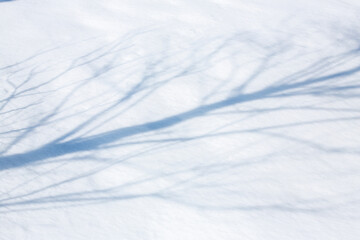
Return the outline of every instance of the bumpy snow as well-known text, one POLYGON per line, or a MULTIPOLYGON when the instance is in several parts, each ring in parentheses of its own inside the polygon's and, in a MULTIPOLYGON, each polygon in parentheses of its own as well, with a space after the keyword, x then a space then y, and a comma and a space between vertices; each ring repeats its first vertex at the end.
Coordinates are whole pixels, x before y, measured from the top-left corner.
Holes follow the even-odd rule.
POLYGON ((305 240, 360 240, 360 0, 65 0, 0 0, 0 240, 119 240, 277 240, 282 239, 305 240))

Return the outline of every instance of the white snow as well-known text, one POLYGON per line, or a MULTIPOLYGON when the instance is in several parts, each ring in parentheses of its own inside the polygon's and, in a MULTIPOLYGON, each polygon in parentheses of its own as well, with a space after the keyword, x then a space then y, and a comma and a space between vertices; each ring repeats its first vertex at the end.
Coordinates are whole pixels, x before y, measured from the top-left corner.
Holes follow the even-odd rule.
POLYGON ((44 240, 87 239, 226 240, 331 239, 354 240, 360 237, 360 52, 360 2, 355 0, 286 1, 282 0, 105 0, 101 1, 89 0, 13 0, 0 3, 0 240, 44 240))

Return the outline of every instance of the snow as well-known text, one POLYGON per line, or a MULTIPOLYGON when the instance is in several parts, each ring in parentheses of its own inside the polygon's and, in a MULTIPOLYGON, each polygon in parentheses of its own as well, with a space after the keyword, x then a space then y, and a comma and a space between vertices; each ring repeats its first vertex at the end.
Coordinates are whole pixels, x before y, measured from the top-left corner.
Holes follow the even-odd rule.
POLYGON ((280 239, 359 239, 360 197, 360 91, 360 3, 355 0, 286 1, 282 0, 181 0, 102 0, 45 1, 35 0, 0 1, 0 240, 85 239, 172 239, 227 239, 275 240, 280 239))

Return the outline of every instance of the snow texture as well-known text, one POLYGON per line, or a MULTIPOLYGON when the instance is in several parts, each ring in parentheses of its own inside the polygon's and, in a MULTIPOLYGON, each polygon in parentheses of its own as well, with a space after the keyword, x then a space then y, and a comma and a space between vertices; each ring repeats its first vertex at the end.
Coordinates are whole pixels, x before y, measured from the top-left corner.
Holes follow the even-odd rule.
POLYGON ((285 239, 308 240, 355 240, 360 238, 360 3, 356 0, 207 0, 101 0, 47 0, 2 0, 0 4, 0 240, 65 240, 69 239, 84 240, 98 239, 155 240, 274 240, 285 239))

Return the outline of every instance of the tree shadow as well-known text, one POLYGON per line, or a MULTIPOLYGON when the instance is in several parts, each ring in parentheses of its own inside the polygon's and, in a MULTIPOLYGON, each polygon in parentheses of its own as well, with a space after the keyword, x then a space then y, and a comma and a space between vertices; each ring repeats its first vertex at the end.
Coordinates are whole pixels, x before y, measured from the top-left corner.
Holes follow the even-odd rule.
MULTIPOLYGON (((204 180, 210 176, 218 177, 232 171, 240 171, 273 161, 280 155, 281 149, 254 157, 204 164, 174 171, 149 173, 146 177, 95 190, 88 189, 47 195, 48 191, 81 181, 118 165, 133 167, 132 159, 151 155, 161 149, 166 152, 172 147, 205 140, 250 134, 292 143, 326 154, 359 155, 358 146, 352 147, 329 146, 311 139, 304 139, 291 133, 293 128, 358 121, 360 116, 358 108, 325 107, 299 103, 295 107, 291 103, 305 96, 325 100, 347 101, 360 98, 360 86, 357 81, 360 70, 358 49, 347 51, 337 55, 324 56, 309 63, 301 65, 279 76, 272 73, 289 64, 283 56, 289 51, 284 43, 280 43, 270 48, 256 46, 251 49, 261 52, 261 58, 256 60, 254 71, 247 77, 234 73, 240 68, 247 66, 247 62, 239 64, 236 59, 242 55, 245 46, 254 45, 253 40, 238 34, 225 39, 217 39, 191 47, 184 52, 165 47, 158 55, 127 57, 134 49, 126 43, 139 36, 126 37, 114 43, 96 48, 70 61, 64 69, 54 71, 49 67, 32 66, 32 60, 42 56, 33 56, 16 64, 0 69, 7 72, 7 83, 9 87, 5 98, 0 99, 0 116, 11 125, 14 119, 27 114, 40 106, 46 106, 46 110, 22 127, 0 132, 8 141, 3 146, 0 158, 0 172, 8 172, 50 164, 67 164, 78 161, 81 165, 89 161, 99 162, 99 167, 83 170, 69 177, 28 190, 27 183, 22 183, 0 195, 0 207, 10 211, 25 210, 26 206, 56 207, 84 204, 99 204, 104 202, 140 198, 154 198, 171 201, 194 207, 223 210, 264 210, 293 211, 314 213, 331 209, 339 204, 316 205, 314 198, 310 205, 306 201, 274 202, 249 205, 236 202, 221 206, 216 203, 208 204, 201 200, 193 200, 193 192, 205 189, 226 190, 232 183, 208 183, 204 180), (194 105, 185 110, 168 115, 164 114, 149 121, 118 127, 117 120, 125 118, 130 111, 142 111, 152 99, 169 86, 187 78, 200 78, 218 64, 224 62, 230 62, 233 69, 225 81, 217 81, 213 88, 208 88, 202 98, 194 105), (339 113, 333 117, 326 115, 322 117, 268 125, 237 127, 250 119, 258 119, 278 112, 291 113, 300 111, 311 113, 339 113), (62 121, 71 124, 35 148, 20 152, 12 152, 14 148, 20 149, 23 142, 36 137, 36 133, 58 126, 62 121), (199 133, 193 132, 183 133, 184 127, 200 121, 212 121, 213 117, 231 116, 231 121, 199 133), (135 186, 141 186, 166 179, 171 183, 146 193, 123 193, 135 186), (100 81, 110 86, 96 94, 77 100, 79 92, 100 81), (117 155, 107 160, 101 153, 132 147, 134 151, 126 155, 117 155), (59 98, 54 104, 44 105, 45 98, 62 91, 59 98), (68 75, 72 77, 84 70, 84 76, 64 83, 68 75), (102 130, 107 124, 114 126, 109 129, 102 130), (268 102, 277 104, 269 107, 268 102), (112 98, 105 98, 112 93, 112 98), (86 105, 91 107, 82 109, 86 105)), ((242 194, 229 190, 230 195, 238 196, 242 194)), ((247 146, 240 150, 252 149, 247 146)))

